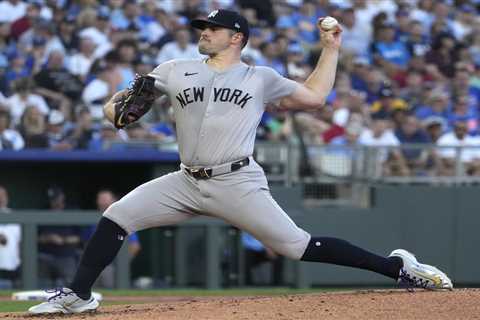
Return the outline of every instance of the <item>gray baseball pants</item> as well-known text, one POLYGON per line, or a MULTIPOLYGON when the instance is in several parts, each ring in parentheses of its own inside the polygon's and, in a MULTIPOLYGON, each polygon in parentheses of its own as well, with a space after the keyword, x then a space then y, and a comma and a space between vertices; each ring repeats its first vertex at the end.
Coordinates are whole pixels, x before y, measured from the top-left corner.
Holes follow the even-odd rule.
POLYGON ((265 245, 280 254, 293 259, 299 260, 303 255, 311 237, 309 233, 298 227, 282 209, 271 196, 263 169, 250 157, 250 164, 236 171, 217 176, 204 180, 197 180, 182 169, 155 179, 141 185, 110 206, 103 215, 118 224, 130 234, 137 231, 144 229, 175 224, 202 215, 219 218, 232 225, 251 234, 265 245))

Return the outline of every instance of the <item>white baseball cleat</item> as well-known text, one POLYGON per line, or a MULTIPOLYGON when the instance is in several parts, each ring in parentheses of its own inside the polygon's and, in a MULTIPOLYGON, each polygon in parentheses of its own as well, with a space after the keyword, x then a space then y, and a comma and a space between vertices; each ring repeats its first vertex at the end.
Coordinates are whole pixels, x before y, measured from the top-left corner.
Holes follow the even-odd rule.
POLYGON ((49 298, 47 301, 29 308, 28 312, 32 314, 52 314, 56 313, 69 314, 76 313, 93 312, 98 308, 99 304, 97 300, 92 296, 87 300, 82 299, 74 293, 71 289, 67 288, 60 288, 55 290, 56 294, 49 298))
POLYGON ((428 289, 446 289, 453 290, 453 286, 452 282, 447 275, 435 267, 425 264, 419 263, 414 255, 403 249, 397 249, 392 251, 389 257, 400 257, 403 261, 403 266, 400 270, 398 281, 399 284, 403 284, 410 288, 417 287, 428 289))

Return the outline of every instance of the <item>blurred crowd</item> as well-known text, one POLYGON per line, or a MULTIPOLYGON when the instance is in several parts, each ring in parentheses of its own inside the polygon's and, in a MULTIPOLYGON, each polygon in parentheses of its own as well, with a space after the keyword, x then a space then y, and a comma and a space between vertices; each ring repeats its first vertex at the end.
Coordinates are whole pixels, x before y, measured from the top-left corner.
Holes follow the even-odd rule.
MULTIPOLYGON (((240 11, 249 21, 251 29, 249 42, 241 58, 246 64, 270 66, 282 75, 303 82, 315 66, 322 49, 316 24, 318 17, 329 15, 339 19, 343 30, 343 42, 335 87, 328 99, 326 107, 318 111, 289 113, 268 106, 256 134, 259 140, 280 141, 300 136, 308 143, 336 145, 397 146, 404 144, 436 144, 440 146, 480 146, 479 126, 480 76, 480 0, 153 0, 34 0, 30 1, 0 0, 0 150, 38 148, 57 150, 96 150, 124 148, 131 144, 121 142, 143 142, 142 147, 152 148, 161 143, 175 143, 175 122, 166 99, 159 98, 154 109, 139 122, 119 131, 102 120, 102 106, 116 91, 127 88, 137 73, 146 73, 162 62, 175 58, 202 58, 195 45, 200 32, 189 27, 189 19, 206 16, 210 11, 219 8, 228 8, 240 11)), ((428 153, 413 149, 389 153, 385 170, 405 176, 417 171, 425 172, 434 167, 446 174, 454 169, 455 151, 447 149, 428 153)), ((473 149, 462 152, 459 157, 465 163, 469 174, 480 174, 480 152, 473 149)))

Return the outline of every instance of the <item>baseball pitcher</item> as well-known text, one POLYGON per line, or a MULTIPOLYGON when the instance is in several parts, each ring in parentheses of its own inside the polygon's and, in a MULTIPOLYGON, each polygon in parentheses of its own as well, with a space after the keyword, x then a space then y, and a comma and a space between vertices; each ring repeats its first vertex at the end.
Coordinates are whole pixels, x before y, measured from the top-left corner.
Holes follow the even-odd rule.
POLYGON ((327 29, 318 27, 323 50, 315 69, 303 84, 284 78, 271 68, 250 66, 240 62, 241 51, 248 41, 249 31, 247 20, 236 12, 225 10, 214 10, 206 19, 191 20, 191 26, 202 30, 198 44, 199 52, 209 58, 202 60, 172 60, 159 65, 147 75, 137 77, 130 89, 116 93, 105 106, 105 115, 119 129, 138 119, 148 111, 156 98, 165 94, 174 108, 181 164, 179 170, 148 182, 136 188, 106 210, 85 250, 73 281, 68 288, 61 288, 48 301, 30 308, 30 313, 78 313, 96 310, 99 304, 91 294, 91 287, 103 269, 112 262, 127 235, 143 229, 174 224, 203 215, 219 218, 251 234, 277 253, 296 260, 328 263, 370 270, 415 287, 438 289, 452 289, 452 283, 446 275, 435 267, 419 263, 411 253, 401 249, 394 250, 388 257, 379 256, 340 239, 328 237, 314 237, 294 223, 271 196, 264 172, 252 157, 256 130, 267 103, 285 109, 314 109, 322 107, 333 86, 341 42, 341 30, 339 26, 327 29))

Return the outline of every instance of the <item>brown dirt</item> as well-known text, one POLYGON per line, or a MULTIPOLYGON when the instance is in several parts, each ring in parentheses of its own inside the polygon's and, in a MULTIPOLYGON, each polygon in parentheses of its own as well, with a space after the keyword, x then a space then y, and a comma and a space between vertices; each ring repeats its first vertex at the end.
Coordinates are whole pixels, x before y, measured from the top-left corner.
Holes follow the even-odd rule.
POLYGON ((97 320, 110 319, 129 320, 138 319, 142 320, 153 319, 184 320, 188 319, 201 320, 205 319, 218 320, 239 320, 260 319, 264 320, 321 319, 366 319, 370 320, 379 319, 419 319, 426 320, 433 319, 437 320, 446 319, 480 319, 480 289, 457 289, 451 292, 445 292, 417 291, 413 293, 400 290, 368 290, 352 292, 292 295, 264 297, 212 297, 204 298, 158 297, 154 299, 148 298, 149 304, 118 305, 101 307, 95 314, 62 316, 30 316, 20 313, 0 314, 0 318, 37 320, 50 319, 92 319, 97 320))

